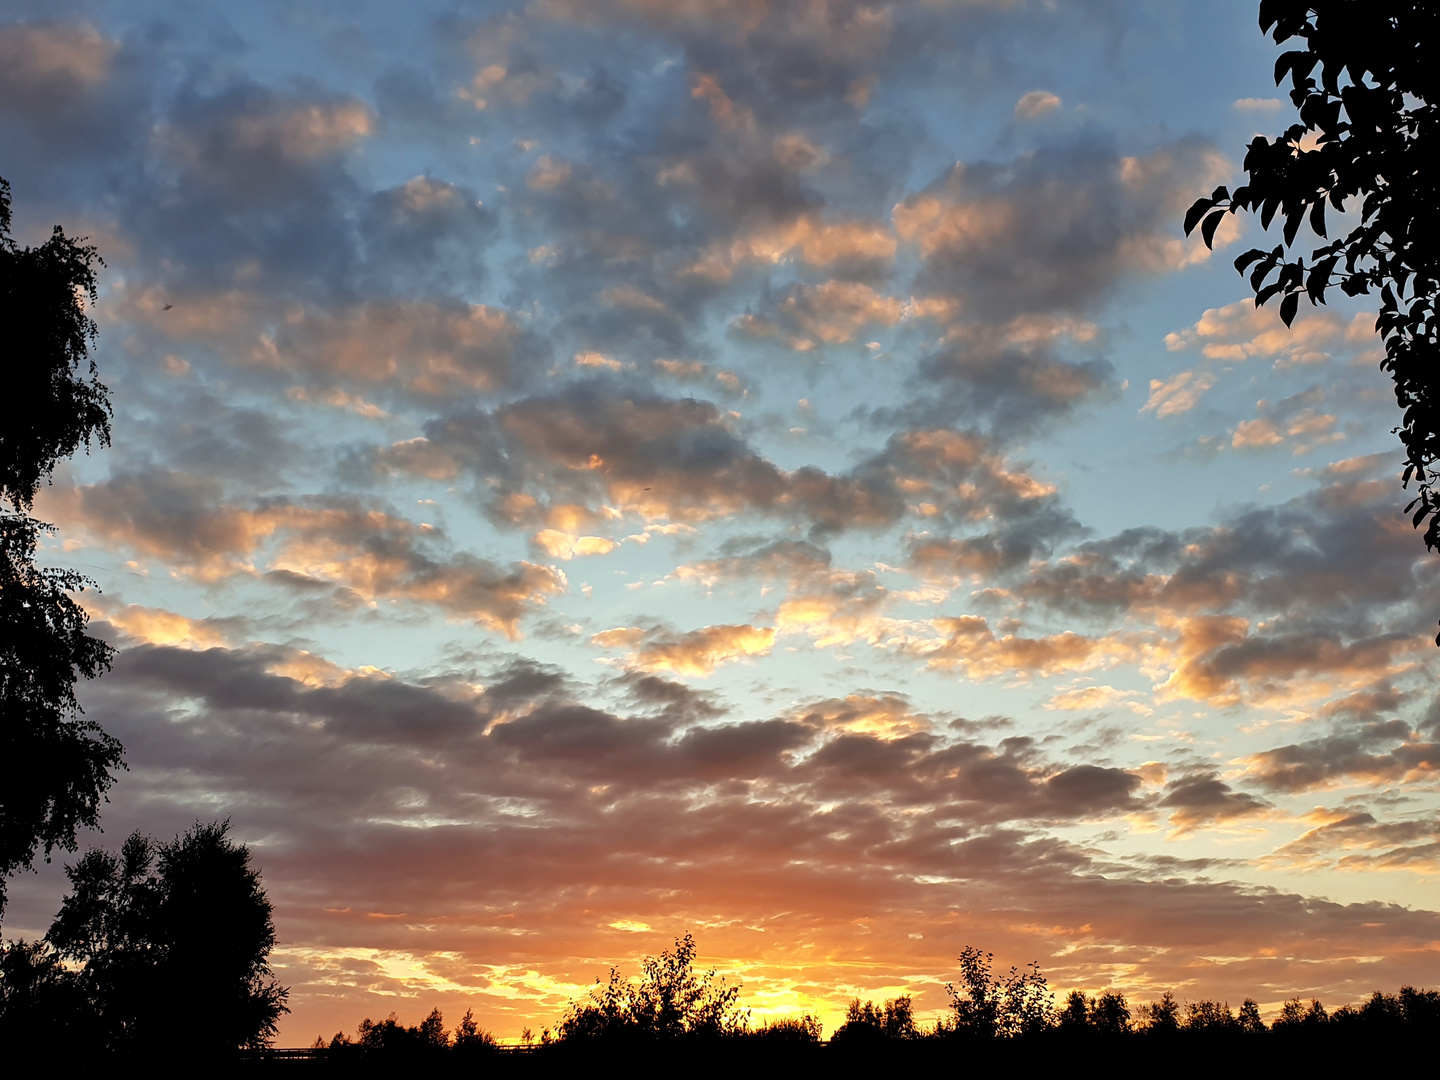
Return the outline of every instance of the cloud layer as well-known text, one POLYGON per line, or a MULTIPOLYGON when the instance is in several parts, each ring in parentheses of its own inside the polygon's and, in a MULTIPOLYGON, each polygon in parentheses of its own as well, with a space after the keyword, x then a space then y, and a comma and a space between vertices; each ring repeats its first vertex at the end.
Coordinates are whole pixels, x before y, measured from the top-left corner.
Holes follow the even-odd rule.
MULTIPOLYGON (((1054 987, 1227 998, 1350 997, 1433 978, 1440 724, 1430 640, 1440 599, 1435 567, 1401 515, 1390 391, 1378 370, 1373 313, 1353 304, 1304 311, 1289 330, 1179 223, 1190 201, 1239 175, 1231 153, 1261 125, 1286 123, 1252 73, 1210 7, 1167 22, 1144 4, 552 1, 477 11, 436 1, 403 12, 259 14, 218 2, 182 21, 164 7, 22 6, 0 26, 0 127, 22 243, 42 241, 56 221, 104 254, 96 359, 115 400, 114 448, 73 462, 37 504, 60 532, 43 557, 96 578, 86 609, 120 654, 83 704, 128 750, 101 840, 228 815, 276 899, 291 1045, 377 1015, 475 1010, 502 1037, 549 1023, 597 974, 694 930, 707 957, 741 979, 757 1019, 812 1008, 833 1022, 850 997, 907 994, 937 1012, 959 948, 980 944, 1007 964, 1039 959, 1054 987), (1224 83, 1211 116, 1172 87, 1224 83)), ((6 934, 42 932, 63 886, 56 869, 12 883, 6 934)), ((1243 240, 1228 218, 1216 250, 1243 240)))

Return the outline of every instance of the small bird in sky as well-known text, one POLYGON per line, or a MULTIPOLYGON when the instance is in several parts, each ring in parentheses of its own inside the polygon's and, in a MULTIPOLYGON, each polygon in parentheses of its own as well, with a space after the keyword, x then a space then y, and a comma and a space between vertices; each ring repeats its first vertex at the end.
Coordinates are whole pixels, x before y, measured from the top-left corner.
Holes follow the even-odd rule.
POLYGON ((162 308, 162 311, 168 311, 172 309, 174 305, 166 303, 162 308))

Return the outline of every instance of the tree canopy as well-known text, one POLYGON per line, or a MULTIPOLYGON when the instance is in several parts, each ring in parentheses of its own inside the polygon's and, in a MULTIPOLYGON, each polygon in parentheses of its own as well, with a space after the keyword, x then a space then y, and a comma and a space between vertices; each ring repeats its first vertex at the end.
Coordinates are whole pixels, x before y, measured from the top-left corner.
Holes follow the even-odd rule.
POLYGON ((737 1008, 738 986, 726 986, 723 979, 716 980, 714 968, 702 975, 692 968, 697 947, 691 934, 676 940, 674 951, 664 950, 659 957, 646 957, 642 963, 642 974, 638 984, 622 978, 613 967, 607 984, 598 982, 585 1003, 571 1003, 557 1033, 562 1040, 623 1036, 663 1039, 687 1035, 724 1035, 744 1028, 745 1018, 737 1008))
POLYGON ((211 1055, 265 1044, 274 1036, 279 1016, 286 1011, 287 990, 276 983, 267 960, 275 941, 271 905, 246 847, 228 839, 228 822, 199 824, 170 843, 160 844, 135 832, 117 854, 94 848, 66 871, 72 886, 46 938, 59 957, 77 966, 77 979, 105 1050, 121 1052, 165 1047, 173 1051, 211 1055))
POLYGON ((95 248, 66 235, 58 224, 47 242, 39 247, 19 247, 11 236, 11 203, 9 183, 0 177, 0 305, 9 358, 4 376, 6 393, 0 394, 0 499, 28 512, 41 483, 48 479, 58 461, 74 454, 82 444, 109 445, 111 414, 107 389, 100 383, 89 350, 98 330, 86 311, 85 301, 95 302, 97 286, 96 264, 104 265, 95 248))
POLYGON ((1440 197, 1436 179, 1437 129, 1436 93, 1440 70, 1433 53, 1440 42, 1440 4, 1416 0, 1260 0, 1259 24, 1278 44, 1293 41, 1298 45, 1280 56, 1274 69, 1277 86, 1288 76, 1299 121, 1273 140, 1259 135, 1248 146, 1244 162, 1249 182, 1231 192, 1223 186, 1192 205, 1184 221, 1187 234, 1197 228, 1209 246, 1224 215, 1243 209, 1258 213, 1267 230, 1278 215, 1283 222, 1281 245, 1248 250, 1234 262, 1238 271, 1247 272, 1258 305, 1278 298, 1281 319, 1291 325, 1303 296, 1312 304, 1324 304, 1327 290, 1338 285, 1347 296, 1379 294, 1377 327, 1386 345, 1381 367, 1391 375, 1402 417, 1397 429, 1407 457, 1402 483, 1417 482, 1416 495, 1407 507, 1430 549, 1440 551, 1440 374, 1437 370, 1437 293, 1440 289, 1440 252, 1436 244, 1440 197), (1326 209, 1359 218, 1343 236, 1329 240, 1326 209), (1302 227, 1306 223, 1320 241, 1307 259, 1292 254, 1302 227))
POLYGON ((93 441, 109 443, 109 402, 87 353, 97 331, 84 306, 96 294, 96 249, 66 236, 59 227, 41 247, 19 247, 10 235, 11 212, 9 186, 0 178, 0 325, 7 334, 3 390, 0 394, 0 760, 5 761, 6 779, 0 787, 0 915, 5 907, 5 877, 31 865, 38 849, 48 858, 55 847, 75 850, 77 828, 96 825, 100 803, 122 761, 120 744, 82 716, 75 689, 78 678, 94 678, 109 667, 113 649, 85 633, 89 617, 70 595, 91 583, 77 572, 39 568, 34 562, 39 536, 52 528, 28 516, 38 490, 60 460, 93 441))

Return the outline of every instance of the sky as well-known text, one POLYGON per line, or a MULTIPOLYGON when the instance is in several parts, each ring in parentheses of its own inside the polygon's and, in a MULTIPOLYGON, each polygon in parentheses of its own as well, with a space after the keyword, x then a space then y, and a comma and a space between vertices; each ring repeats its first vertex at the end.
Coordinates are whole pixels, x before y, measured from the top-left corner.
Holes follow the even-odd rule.
MULTIPOLYGON (((1280 239, 1230 218, 1211 252, 1181 229, 1190 202, 1240 178, 1245 142, 1293 123, 1251 0, 538 0, 531 3, 0 0, 0 174, 12 183, 17 238, 39 244, 57 222, 102 254, 95 360, 114 401, 113 444, 60 468, 35 513, 58 527, 41 559, 89 574, 91 630, 118 648, 112 672, 82 688, 85 713, 124 743, 127 763, 86 846, 228 818, 275 903, 275 972, 291 992, 278 1043, 299 1046, 392 1012, 412 1024, 436 1005, 509 1039, 554 1023, 594 980, 694 933, 702 963, 738 983, 752 1022, 812 1010, 833 1030, 848 1000, 911 994, 922 1017, 939 1016, 963 946, 992 950, 998 968, 1038 961, 1053 988, 1278 1004, 1296 995, 1335 1004, 1440 978, 1440 697, 1436 697, 1437 564, 1403 514, 1397 416, 1366 297, 1303 308, 1292 329, 1250 301, 1233 256, 1280 239)), ((62 857, 11 882, 5 937, 43 934, 66 889, 62 857)))

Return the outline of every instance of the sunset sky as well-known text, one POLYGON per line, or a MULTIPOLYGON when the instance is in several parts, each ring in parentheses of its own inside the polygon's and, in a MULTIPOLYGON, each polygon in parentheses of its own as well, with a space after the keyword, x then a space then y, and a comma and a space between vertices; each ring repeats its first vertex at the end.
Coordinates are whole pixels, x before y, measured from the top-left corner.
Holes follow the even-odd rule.
MULTIPOLYGON (((1213 255, 1180 228, 1191 201, 1239 178, 1245 142, 1293 122, 1250 0, 535 0, 531 3, 0 0, 0 173, 12 183, 17 238, 38 244, 57 222, 103 254, 96 359, 114 402, 113 444, 60 470, 35 512, 59 527, 41 557, 92 576, 91 629, 120 649, 112 672, 83 689, 84 709, 127 748, 95 845, 226 817, 263 872, 281 941, 271 961, 292 996, 278 1043, 295 1046, 392 1012, 414 1024, 434 1005, 509 1038, 553 1022, 595 978, 694 932, 703 962, 740 981, 753 1020, 811 1009, 833 1030, 848 999, 913 993, 920 1015, 938 1016, 962 946, 992 949, 1001 968, 1037 960, 1055 988, 1279 1003, 1296 994, 1335 1005, 1402 984, 1440 985, 1440 724, 1437 563, 1402 513, 1396 410, 1366 298, 1302 310, 1292 331, 1250 301, 1231 259, 1267 238, 1251 219, 1223 226, 1213 255)), ((61 859, 11 883, 5 937, 44 933, 65 889, 61 859)))

